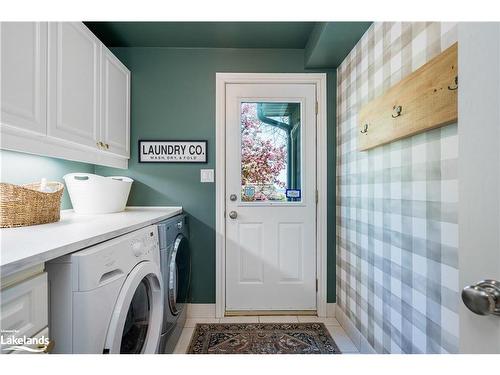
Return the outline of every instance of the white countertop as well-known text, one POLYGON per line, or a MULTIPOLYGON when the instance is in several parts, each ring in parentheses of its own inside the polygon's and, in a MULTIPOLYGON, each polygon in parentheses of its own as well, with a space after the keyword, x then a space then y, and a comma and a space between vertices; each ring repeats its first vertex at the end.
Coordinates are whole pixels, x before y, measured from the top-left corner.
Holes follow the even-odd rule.
POLYGON ((42 263, 135 230, 174 216, 182 212, 182 207, 127 207, 124 212, 110 214, 90 215, 78 215, 72 210, 61 210, 61 221, 54 223, 15 228, 6 228, 0 229, 0 272, 2 277, 42 263))

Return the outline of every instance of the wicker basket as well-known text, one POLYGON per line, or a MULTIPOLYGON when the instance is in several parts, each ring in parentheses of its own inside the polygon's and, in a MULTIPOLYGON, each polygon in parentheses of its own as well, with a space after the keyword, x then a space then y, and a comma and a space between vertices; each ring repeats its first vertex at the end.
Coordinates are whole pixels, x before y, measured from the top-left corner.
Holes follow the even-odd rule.
POLYGON ((5 228, 25 226, 49 223, 59 221, 60 217, 60 210, 61 198, 64 188, 64 184, 57 182, 47 182, 47 187, 51 188, 54 192, 42 192, 37 190, 40 188, 40 183, 27 184, 22 186, 5 183, 0 183, 0 227, 5 228))

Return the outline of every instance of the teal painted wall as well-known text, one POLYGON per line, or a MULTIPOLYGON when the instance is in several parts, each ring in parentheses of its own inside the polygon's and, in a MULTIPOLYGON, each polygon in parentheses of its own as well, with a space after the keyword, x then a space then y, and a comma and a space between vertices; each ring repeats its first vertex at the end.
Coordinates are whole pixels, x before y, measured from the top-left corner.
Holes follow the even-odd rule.
MULTIPOLYGON (((113 52, 132 71, 131 120, 131 158, 128 171, 96 166, 96 173, 104 175, 126 174, 135 180, 129 200, 129 205, 181 205, 190 216, 192 256, 192 303, 215 303, 215 184, 199 182, 201 168, 215 168, 215 72, 310 72, 314 70, 304 70, 304 50, 262 49, 197 49, 135 48, 114 48, 113 52), (208 165, 173 164, 138 164, 137 159, 137 144, 139 139, 199 139, 208 141, 208 165)), ((329 172, 328 207, 329 232, 328 237, 328 302, 335 302, 335 132, 336 74, 334 70, 328 72, 328 168, 329 172)))
POLYGON ((305 66, 308 68, 316 68, 335 67, 339 66, 373 22, 317 22, 314 27, 309 37, 305 50, 305 66))
MULTIPOLYGON (((0 181, 15 184, 22 184, 40 181, 44 177, 50 180, 55 181, 64 182, 62 178, 65 174, 75 172, 94 173, 94 165, 41 156, 34 155, 4 150, 0 150, 0 170, 1 172, 0 181)), ((68 194, 65 188, 61 205, 62 209, 72 208, 68 194)))

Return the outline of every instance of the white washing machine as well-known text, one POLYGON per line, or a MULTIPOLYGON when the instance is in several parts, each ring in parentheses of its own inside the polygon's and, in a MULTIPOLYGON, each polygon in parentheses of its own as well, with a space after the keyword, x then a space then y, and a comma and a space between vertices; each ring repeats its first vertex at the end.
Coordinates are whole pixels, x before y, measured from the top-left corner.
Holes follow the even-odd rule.
POLYGON ((160 266, 158 234, 156 225, 144 228, 49 262, 46 266, 49 280, 49 325, 51 339, 55 341, 54 353, 156 353, 158 349, 163 317, 163 287, 160 266))

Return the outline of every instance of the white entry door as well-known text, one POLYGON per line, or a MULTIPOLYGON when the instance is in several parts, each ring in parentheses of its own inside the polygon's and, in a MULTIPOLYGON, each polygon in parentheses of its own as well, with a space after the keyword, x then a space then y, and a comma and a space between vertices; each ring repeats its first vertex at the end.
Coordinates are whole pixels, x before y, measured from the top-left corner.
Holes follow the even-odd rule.
POLYGON ((314 84, 281 84, 226 84, 226 185, 225 189, 226 231, 226 311, 251 311, 316 310, 316 97, 316 89, 314 84))
POLYGON ((469 286, 462 295, 464 304, 460 302, 460 326, 459 337, 461 353, 500 353, 500 283, 495 285, 495 281, 500 282, 500 115, 499 107, 500 99, 500 23, 459 23, 459 30, 459 147, 459 281, 462 288, 469 286))

